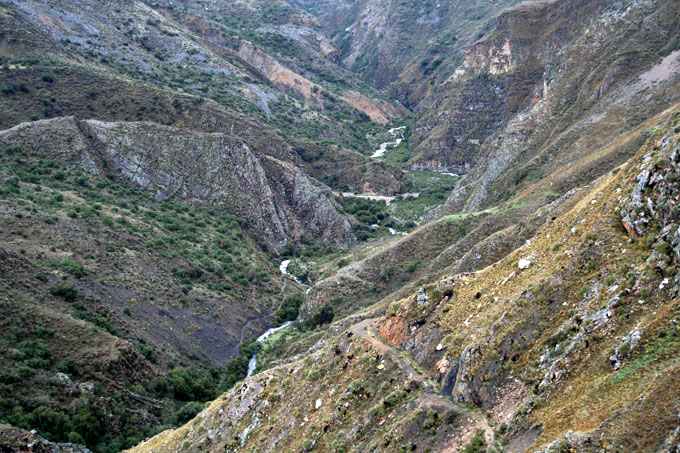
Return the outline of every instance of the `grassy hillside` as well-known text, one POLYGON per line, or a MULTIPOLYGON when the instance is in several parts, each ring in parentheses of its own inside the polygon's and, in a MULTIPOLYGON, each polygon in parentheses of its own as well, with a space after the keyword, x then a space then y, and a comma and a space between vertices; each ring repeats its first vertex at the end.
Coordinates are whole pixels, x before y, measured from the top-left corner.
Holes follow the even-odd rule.
POLYGON ((677 114, 658 118, 661 126, 630 161, 562 201, 563 210, 550 217, 544 209, 535 214, 542 224, 530 241, 500 260, 476 272, 453 275, 444 273, 434 282, 387 306, 385 302, 332 325, 323 340, 291 361, 261 373, 219 398, 187 425, 148 440, 131 451, 156 451, 237 449, 323 451, 411 451, 421 449, 463 451, 591 451, 600 449, 654 451, 663 444, 672 449, 679 443, 676 432, 680 400, 674 391, 678 378, 677 251, 669 241, 677 228, 677 162, 680 149, 680 122, 677 114), (292 413, 288 401, 296 401, 292 413))

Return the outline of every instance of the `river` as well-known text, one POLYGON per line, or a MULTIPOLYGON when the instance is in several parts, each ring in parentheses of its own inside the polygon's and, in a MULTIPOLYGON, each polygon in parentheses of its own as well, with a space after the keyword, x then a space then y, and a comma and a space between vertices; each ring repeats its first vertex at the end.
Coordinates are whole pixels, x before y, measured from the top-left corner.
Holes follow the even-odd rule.
MULTIPOLYGON (((256 342, 262 342, 268 338, 268 337, 292 324, 293 321, 289 321, 277 327, 268 329, 267 331, 257 338, 256 342)), ((257 366, 257 361, 256 354, 255 352, 249 361, 248 366, 247 378, 251 376, 255 370, 257 366)))
POLYGON ((373 158, 379 158, 383 156, 387 150, 387 146, 392 146, 396 147, 403 141, 404 137, 404 131, 406 128, 406 126, 400 126, 402 127, 393 128, 388 131, 395 139, 394 141, 385 142, 381 144, 377 150, 370 156, 373 158), (396 136, 399 134, 399 137, 396 136))
MULTIPOLYGON (((270 336, 280 330, 292 324, 292 321, 288 321, 281 325, 280 326, 268 329, 268 330, 256 339, 256 342, 261 342, 265 340, 270 336)), ((304 284, 293 275, 289 273, 287 269, 291 262, 291 260, 285 260, 281 262, 279 269, 282 275, 288 276, 294 279, 298 284, 304 284)), ((248 366, 247 378, 251 376, 255 370, 257 366, 257 361, 256 354, 255 352, 249 361, 248 366)))
POLYGON ((282 275, 288 276, 292 278, 299 284, 305 284, 293 275, 289 273, 287 269, 291 262, 291 260, 285 260, 283 261, 282 261, 279 268, 282 275))

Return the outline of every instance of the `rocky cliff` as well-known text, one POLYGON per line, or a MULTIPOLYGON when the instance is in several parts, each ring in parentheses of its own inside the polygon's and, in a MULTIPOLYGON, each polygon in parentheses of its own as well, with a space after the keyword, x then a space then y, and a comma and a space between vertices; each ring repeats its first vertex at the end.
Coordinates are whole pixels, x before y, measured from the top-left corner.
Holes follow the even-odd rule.
POLYGON ((3 58, 0 65, 3 81, 1 127, 5 129, 35 118, 41 119, 68 116, 105 121, 147 121, 205 132, 218 132, 233 135, 277 158, 299 164, 291 143, 302 149, 323 142, 332 142, 359 152, 369 147, 367 137, 381 130, 384 123, 405 117, 409 113, 396 102, 372 89, 337 63, 331 42, 321 33, 319 24, 312 16, 283 4, 252 0, 227 8, 218 2, 207 5, 184 1, 178 4, 126 2, 113 9, 99 2, 68 2, 18 1, 3 5, 1 15, 3 58))
POLYGON ((341 50, 342 61, 372 85, 383 89, 398 81, 402 93, 412 93, 416 104, 420 93, 416 87, 422 79, 424 71, 426 76, 436 71, 446 57, 454 57, 478 38, 478 34, 485 24, 505 8, 516 2, 512 0, 493 3, 474 1, 433 1, 417 2, 401 1, 362 0, 354 2, 339 1, 310 4, 304 1, 291 3, 299 5, 318 16, 326 32, 330 35, 341 50))
POLYGON ((73 118, 64 118, 19 125, 2 133, 0 140, 7 145, 21 145, 35 151, 76 163, 86 170, 99 174, 119 175, 147 191, 158 201, 171 200, 202 204, 222 208, 246 220, 252 229, 265 237, 269 242, 280 245, 289 240, 296 240, 307 234, 311 238, 347 244, 353 240, 349 223, 335 210, 329 190, 319 183, 312 180, 291 164, 257 152, 238 139, 222 134, 206 134, 159 126, 152 123, 108 123, 97 121, 78 121, 73 118))
MULTIPOLYGON (((595 147, 612 144, 606 166, 617 164, 632 151, 618 147, 617 139, 648 118, 666 109, 678 100, 678 53, 674 51, 678 18, 665 8, 674 8, 670 3, 611 6, 606 2, 580 5, 558 2, 525 2, 504 12, 494 30, 480 42, 470 48, 463 63, 442 87, 440 104, 423 114, 421 123, 413 128, 424 151, 414 159, 414 165, 469 172, 469 177, 451 199, 454 211, 461 208, 471 210, 503 201, 520 190, 552 174, 559 179, 565 164, 583 158, 595 147), (657 51, 651 52, 639 42, 653 43, 657 51)), ((559 183, 559 195, 578 183, 587 181, 596 170, 591 165, 603 165, 603 159, 585 166, 559 183)))

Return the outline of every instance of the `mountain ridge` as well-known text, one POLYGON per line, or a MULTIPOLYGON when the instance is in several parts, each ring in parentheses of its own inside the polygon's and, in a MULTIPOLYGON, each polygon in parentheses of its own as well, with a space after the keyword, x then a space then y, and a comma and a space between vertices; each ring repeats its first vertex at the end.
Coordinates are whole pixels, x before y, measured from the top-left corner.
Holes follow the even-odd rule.
POLYGON ((191 0, 97 1, 7 0, 0 9, 0 449, 49 451, 336 451, 586 452, 597 451, 673 452, 680 446, 678 375, 680 204, 680 4, 678 0, 515 1, 407 0, 191 0))

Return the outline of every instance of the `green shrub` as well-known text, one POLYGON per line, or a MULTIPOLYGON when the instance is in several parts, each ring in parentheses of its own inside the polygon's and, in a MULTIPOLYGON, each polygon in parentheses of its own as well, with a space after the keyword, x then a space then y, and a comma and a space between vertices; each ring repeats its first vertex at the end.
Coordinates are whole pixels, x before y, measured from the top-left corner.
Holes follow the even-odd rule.
POLYGON ((299 314, 299 310, 304 300, 302 296, 298 294, 294 294, 286 297, 281 304, 279 308, 275 313, 276 321, 280 324, 297 319, 299 314))
POLYGON ((175 421, 177 425, 181 425, 187 422, 195 417, 198 413, 202 411, 206 404, 195 401, 186 403, 176 414, 175 417, 175 421))
POLYGON ((381 416, 385 414, 385 410, 383 404, 379 404, 372 406, 369 410, 369 415, 374 416, 372 417, 377 417, 381 416))
POLYGON ((49 291, 53 296, 60 297, 68 302, 74 302, 76 298, 78 293, 77 289, 70 285, 63 285, 59 286, 53 286, 49 288, 49 291))
POLYGON ((87 275, 85 268, 80 264, 76 262, 73 258, 67 257, 60 263, 58 267, 62 270, 72 275, 77 278, 81 278, 87 275))
POLYGON ((67 438, 67 442, 69 443, 83 445, 86 443, 82 436, 81 436, 77 433, 73 431, 72 431, 68 434, 67 438))
POLYGON ((486 442, 483 430, 478 430, 475 434, 470 440, 463 451, 465 453, 486 453, 486 442))
MULTIPOLYGON (((91 413, 91 409, 88 405, 79 409, 77 413, 71 418, 74 431, 83 439, 85 444, 91 447, 95 446, 100 442, 104 429, 100 420, 98 417, 91 413)), ((69 440, 71 437, 71 433, 69 433, 69 440)))
POLYGON ((430 407, 427 410, 427 414, 426 418, 423 423, 423 428, 431 435, 435 435, 438 427, 442 425, 442 420, 437 411, 430 407))
POLYGON ((136 344, 137 348, 140 353, 148 360, 153 363, 156 363, 157 358, 155 352, 152 348, 147 346, 143 344, 136 344))
POLYGON ((416 261, 416 262, 409 263, 406 270, 408 271, 406 272, 412 273, 416 270, 420 263, 420 261, 416 261))
POLYGON ((59 441, 64 441, 68 440, 68 435, 72 430, 72 425, 68 416, 62 412, 58 412, 46 406, 40 406, 26 416, 26 422, 31 428, 36 430, 45 437, 59 441))
POLYGON ((394 391, 384 398, 383 405, 386 407, 395 407, 400 401, 406 397, 406 392, 401 390, 394 391))
POLYGON ((401 307, 401 304, 397 301, 390 303, 389 310, 390 314, 395 315, 396 315, 401 307))
POLYGON ((309 319, 305 323, 305 328, 309 329, 329 323, 333 321, 335 315, 333 307, 328 303, 326 303, 309 319))

